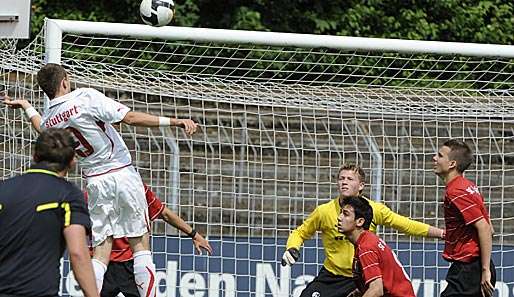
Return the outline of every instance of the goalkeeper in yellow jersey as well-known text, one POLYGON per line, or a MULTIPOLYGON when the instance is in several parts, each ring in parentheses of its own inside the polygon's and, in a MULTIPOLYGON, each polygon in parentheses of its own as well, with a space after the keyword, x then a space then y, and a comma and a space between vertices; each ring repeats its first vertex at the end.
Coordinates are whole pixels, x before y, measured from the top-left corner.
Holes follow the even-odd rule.
MULTIPOLYGON (((318 276, 313 279, 301 293, 300 297, 346 297, 356 288, 352 274, 352 265, 354 254, 354 246, 337 228, 338 217, 341 211, 341 204, 345 198, 361 196, 365 185, 365 173, 361 168, 355 165, 344 165, 339 169, 338 182, 339 197, 317 207, 302 224, 291 233, 288 239, 286 250, 282 259, 282 265, 292 265, 298 260, 301 245, 313 236, 316 231, 320 231, 325 254, 325 260, 318 276)), ((373 219, 369 231, 376 232, 377 225, 388 226, 408 235, 444 238, 444 230, 430 226, 426 224, 409 219, 391 211, 386 205, 367 199, 372 207, 373 211, 373 219)))

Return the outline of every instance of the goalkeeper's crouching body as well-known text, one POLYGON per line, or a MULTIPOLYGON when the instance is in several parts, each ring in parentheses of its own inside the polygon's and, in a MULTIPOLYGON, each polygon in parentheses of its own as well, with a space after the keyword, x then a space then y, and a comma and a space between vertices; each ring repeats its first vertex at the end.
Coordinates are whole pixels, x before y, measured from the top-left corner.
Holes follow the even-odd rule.
POLYGON ((337 187, 339 191, 339 197, 317 207, 302 224, 291 233, 288 239, 286 249, 282 258, 282 265, 292 265, 300 258, 300 248, 304 241, 310 239, 316 231, 320 231, 325 254, 325 260, 318 276, 313 279, 301 293, 300 297, 310 297, 314 296, 327 297, 336 297, 346 296, 356 289, 352 273, 352 266, 354 254, 354 246, 337 228, 338 217, 341 211, 342 202, 346 198, 360 196, 368 200, 373 210, 373 219, 369 231, 376 232, 377 225, 387 226, 409 235, 440 238, 444 238, 444 230, 419 222, 409 219, 392 211, 384 204, 372 201, 361 195, 365 185, 365 173, 359 166, 345 164, 339 168, 337 187))

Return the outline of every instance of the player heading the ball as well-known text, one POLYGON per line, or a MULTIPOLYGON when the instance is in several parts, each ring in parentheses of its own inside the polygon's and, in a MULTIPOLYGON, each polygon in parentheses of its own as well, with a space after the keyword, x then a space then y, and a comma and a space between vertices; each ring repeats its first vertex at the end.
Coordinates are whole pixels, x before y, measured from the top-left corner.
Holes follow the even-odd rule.
POLYGON ((131 155, 121 136, 113 127, 113 123, 122 122, 132 126, 155 127, 163 127, 176 126, 184 128, 189 136, 197 131, 197 124, 191 120, 156 116, 144 113, 131 111, 128 107, 107 97, 103 93, 91 88, 81 88, 71 91, 70 77, 63 67, 57 64, 46 64, 37 74, 37 82, 50 99, 49 107, 42 116, 25 100, 13 100, 5 95, 5 103, 14 108, 23 108, 35 129, 40 131, 53 127, 66 129, 72 133, 77 141, 75 148, 79 163, 87 180, 88 206, 92 223, 92 243, 94 248, 93 263, 98 289, 101 289, 105 272, 109 261, 113 238, 127 237, 134 254, 134 276, 141 296, 155 296, 155 266, 152 259, 149 242, 149 219, 144 187, 141 178, 132 165, 131 155))

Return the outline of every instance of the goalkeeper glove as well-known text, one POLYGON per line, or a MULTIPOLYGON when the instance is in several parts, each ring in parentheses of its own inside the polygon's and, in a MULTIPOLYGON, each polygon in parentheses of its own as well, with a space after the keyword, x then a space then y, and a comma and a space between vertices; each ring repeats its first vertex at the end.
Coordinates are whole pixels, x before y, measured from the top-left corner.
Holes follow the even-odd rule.
POLYGON ((290 266, 294 264, 298 259, 300 254, 298 249, 294 248, 290 248, 284 252, 281 262, 281 265, 284 266, 288 265, 290 266))

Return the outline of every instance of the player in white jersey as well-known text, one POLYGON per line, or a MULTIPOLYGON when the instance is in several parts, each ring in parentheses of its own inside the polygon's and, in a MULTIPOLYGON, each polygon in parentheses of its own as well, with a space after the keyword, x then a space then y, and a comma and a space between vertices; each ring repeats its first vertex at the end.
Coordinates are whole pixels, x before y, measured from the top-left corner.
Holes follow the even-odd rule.
POLYGON ((113 238, 127 237, 134 253, 134 275, 141 296, 155 296, 155 267, 152 260, 149 243, 148 209, 142 180, 131 164, 131 157, 128 149, 118 132, 113 128, 112 123, 123 122, 129 125, 151 127, 174 126, 183 127, 188 135, 192 135, 197 130, 197 124, 191 120, 160 117, 144 113, 130 111, 128 107, 107 97, 99 91, 89 88, 81 88, 71 91, 70 83, 68 75, 62 66, 57 64, 46 64, 37 74, 38 83, 50 99, 50 105, 42 116, 25 100, 12 100, 6 96, 4 102, 14 108, 22 107, 38 132, 48 128, 67 128, 76 138, 76 153, 87 182, 88 203, 92 224, 94 254, 92 259, 99 290, 101 290, 103 279, 109 260, 113 238))
POLYGON ((131 165, 131 156, 119 133, 114 129, 111 123, 121 122, 131 109, 107 97, 102 93, 94 89, 86 88, 80 88, 58 98, 51 100, 48 110, 43 115, 41 121, 41 129, 55 127, 68 129, 75 137, 77 141, 76 151, 85 177, 94 177, 131 165))

